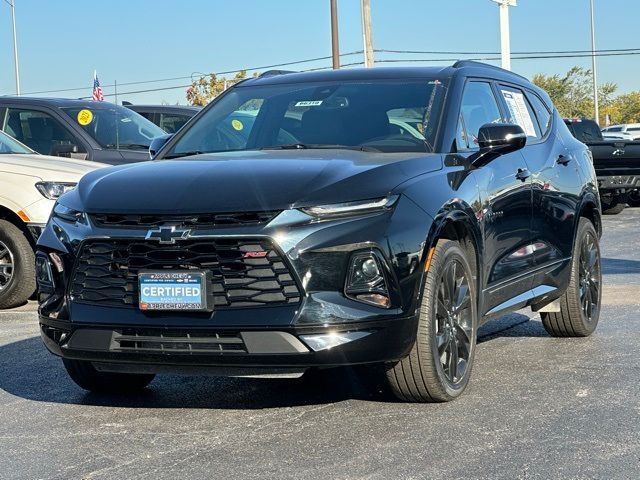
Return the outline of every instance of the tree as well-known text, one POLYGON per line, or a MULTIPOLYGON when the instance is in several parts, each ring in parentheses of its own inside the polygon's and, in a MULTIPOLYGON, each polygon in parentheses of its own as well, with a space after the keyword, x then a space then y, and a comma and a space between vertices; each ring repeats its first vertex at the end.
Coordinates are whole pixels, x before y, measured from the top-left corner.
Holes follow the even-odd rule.
MULTIPOLYGON (((557 74, 550 76, 542 74, 536 74, 533 78, 533 83, 546 91, 550 96, 561 115, 568 118, 579 117, 594 118, 594 108, 592 94, 592 82, 591 71, 582 67, 574 66, 563 76, 557 74)), ((599 86, 598 92, 601 122, 607 114, 611 114, 610 110, 615 102, 614 95, 617 89, 617 84, 609 82, 599 86)))
POLYGON ((640 91, 635 91, 617 97, 611 104, 611 119, 612 123, 640 123, 640 91))
MULTIPOLYGON (((191 86, 187 89, 186 96, 188 103, 192 105, 203 106, 207 104, 230 86, 247 77, 247 70, 240 70, 231 80, 224 77, 219 77, 212 73, 208 75, 203 76, 198 79, 193 81, 191 86)), ((257 76, 256 72, 253 76, 257 76)))

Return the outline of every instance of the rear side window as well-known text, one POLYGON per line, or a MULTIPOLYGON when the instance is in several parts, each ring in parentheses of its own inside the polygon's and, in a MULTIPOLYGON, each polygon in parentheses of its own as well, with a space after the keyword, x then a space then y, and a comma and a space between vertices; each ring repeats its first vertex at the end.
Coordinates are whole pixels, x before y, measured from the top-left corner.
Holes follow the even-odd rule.
POLYGON ((537 95, 533 94, 529 94, 528 97, 535 112, 542 135, 544 137, 550 128, 552 116, 548 109, 544 103, 537 95))
POLYGON ((503 121, 499 108, 490 84, 486 82, 472 81, 466 84, 462 100, 456 142, 458 150, 478 149, 478 136, 480 128, 485 124, 494 123, 499 123, 503 121))
POLYGON ((174 133, 180 129, 190 118, 190 116, 179 114, 174 114, 160 113, 160 119, 159 126, 168 133, 174 133))
POLYGON ((509 116, 508 121, 510 123, 519 125, 524 131, 527 137, 538 139, 543 138, 532 107, 522 91, 514 88, 501 85, 500 90, 507 107, 507 111, 509 116))

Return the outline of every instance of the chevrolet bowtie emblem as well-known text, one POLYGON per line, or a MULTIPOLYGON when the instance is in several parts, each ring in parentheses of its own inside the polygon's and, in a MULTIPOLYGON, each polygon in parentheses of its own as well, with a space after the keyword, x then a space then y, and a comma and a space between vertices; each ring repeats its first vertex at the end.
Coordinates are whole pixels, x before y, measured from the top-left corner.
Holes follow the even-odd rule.
POLYGON ((153 230, 149 230, 145 238, 147 240, 158 240, 162 244, 174 244, 178 240, 182 240, 187 238, 192 230, 186 229, 177 229, 175 225, 170 227, 162 227, 153 230))

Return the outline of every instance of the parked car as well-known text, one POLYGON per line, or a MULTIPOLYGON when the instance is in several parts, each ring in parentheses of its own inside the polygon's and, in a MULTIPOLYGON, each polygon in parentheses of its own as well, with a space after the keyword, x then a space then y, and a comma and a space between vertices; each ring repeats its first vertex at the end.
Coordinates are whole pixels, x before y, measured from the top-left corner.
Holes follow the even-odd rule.
POLYGON ((83 174, 105 165, 90 162, 42 156, 0 131, 0 309, 15 307, 27 301, 36 290, 34 250, 36 242, 48 218, 56 199, 63 193, 72 189, 83 174))
POLYGON ((147 150, 152 139, 166 133, 156 125, 127 108, 106 102, 97 102, 81 100, 0 96, 0 126, 3 131, 40 154, 90 160, 113 165, 148 160, 147 150))
POLYGON ((602 129, 602 134, 605 139, 610 138, 619 138, 625 140, 635 141, 640 140, 640 123, 635 123, 633 124, 615 125, 602 129))
POLYGON ((383 365, 392 391, 406 401, 446 401, 458 397, 466 388, 474 361, 478 326, 493 318, 527 306, 541 313, 543 325, 554 336, 575 337, 591 335, 599 320, 601 292, 600 239, 601 223, 596 177, 587 147, 572 137, 547 94, 519 75, 494 67, 465 60, 447 68, 375 68, 271 75, 246 80, 223 93, 169 140, 154 141, 155 161, 91 172, 74 190, 60 197, 37 247, 41 334, 49 351, 60 356, 71 378, 82 388, 93 391, 132 391, 146 387, 157 372, 196 372, 220 375, 299 376, 309 369, 368 364, 383 365), (398 131, 398 122, 413 123, 418 111, 421 121, 411 134, 398 131))
POLYGON ((623 211, 627 203, 637 206, 640 183, 640 143, 634 141, 610 139, 605 139, 595 121, 587 119, 566 119, 565 123, 573 135, 588 146, 592 153, 593 161, 597 177, 603 213, 610 215, 618 214, 623 211))
POLYGON ((203 108, 195 106, 163 105, 135 105, 128 102, 123 102, 123 106, 132 110, 143 116, 155 124, 168 133, 174 133, 187 123, 187 122, 203 108))

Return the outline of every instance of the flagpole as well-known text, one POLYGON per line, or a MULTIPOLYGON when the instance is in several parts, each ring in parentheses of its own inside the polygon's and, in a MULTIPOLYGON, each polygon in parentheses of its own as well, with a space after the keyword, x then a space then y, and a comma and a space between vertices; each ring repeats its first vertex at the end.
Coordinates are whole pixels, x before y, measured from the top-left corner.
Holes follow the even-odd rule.
POLYGON ((10 4, 11 8, 12 16, 13 40, 14 54, 15 78, 16 88, 16 95, 19 96, 21 95, 20 87, 19 66, 18 58, 17 35, 16 30, 15 7, 15 0, 11 0, 10 4))
POLYGON ((117 80, 114 80, 114 85, 115 101, 116 106, 118 103, 117 83, 117 80))

